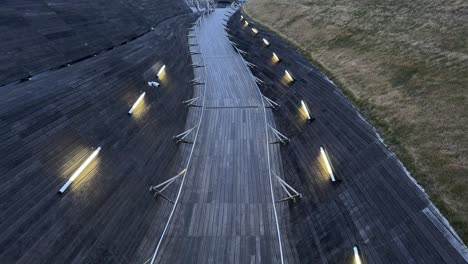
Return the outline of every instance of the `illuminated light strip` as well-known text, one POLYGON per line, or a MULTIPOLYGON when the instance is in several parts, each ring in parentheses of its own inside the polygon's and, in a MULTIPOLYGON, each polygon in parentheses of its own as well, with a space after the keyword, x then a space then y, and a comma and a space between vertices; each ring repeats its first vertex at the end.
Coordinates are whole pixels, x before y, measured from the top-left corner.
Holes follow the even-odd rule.
POLYGON ((160 69, 157 74, 158 78, 160 78, 160 75, 164 72, 166 65, 163 65, 160 69))
POLYGON ((332 182, 335 182, 336 180, 333 173, 332 169, 329 162, 328 157, 325 152, 323 148, 324 147, 320 147, 320 151, 323 158, 330 177, 332 182))
POLYGON ((98 154, 100 152, 101 148, 102 147, 98 147, 85 161, 72 175, 69 180, 65 183, 59 191, 60 194, 63 194, 65 191, 71 184, 84 170, 98 154))
POLYGON ((277 57, 276 53, 273 52, 273 58, 275 62, 279 62, 280 60, 278 56, 277 57))
POLYGON ((288 70, 285 70, 285 73, 287 78, 289 82, 293 82, 294 80, 294 79, 291 74, 288 70))
POLYGON ((143 99, 145 95, 145 93, 144 91, 133 105, 131 109, 129 110, 128 114, 131 115, 134 110, 143 99))
POLYGON ((311 118, 308 107, 302 99, 301 102, 302 107, 306 113, 308 121, 309 120, 311 120, 311 118))
POLYGON ((244 20, 244 16, 241 15, 240 18, 241 21, 244 20))
POLYGON ((267 39, 263 38, 263 41, 266 46, 269 46, 270 44, 270 43, 267 39))
POLYGON ((355 264, 362 264, 362 263, 361 259, 359 255, 359 251, 356 245, 353 249, 354 253, 355 264))
POLYGON ((249 26, 249 22, 248 21, 244 21, 244 27, 248 27, 249 26))
POLYGON ((259 33, 259 32, 256 28, 252 28, 252 32, 253 31, 255 35, 259 33))

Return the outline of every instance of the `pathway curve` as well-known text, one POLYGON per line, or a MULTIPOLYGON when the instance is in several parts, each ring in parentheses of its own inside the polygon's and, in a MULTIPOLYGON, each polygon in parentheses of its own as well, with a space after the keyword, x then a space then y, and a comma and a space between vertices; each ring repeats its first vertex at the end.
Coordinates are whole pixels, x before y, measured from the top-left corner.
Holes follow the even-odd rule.
POLYGON ((197 37, 192 39, 191 43, 200 45, 191 50, 202 53, 193 55, 194 64, 205 64, 204 70, 195 70, 197 80, 205 83, 205 90, 200 89, 195 96, 199 96, 197 103, 204 106, 202 110, 194 109, 189 123, 194 123, 194 115, 199 120, 201 111, 202 119, 194 140, 193 153, 189 154, 187 172, 180 188, 180 196, 175 200, 174 211, 168 222, 167 227, 153 256, 153 263, 246 263, 250 262, 277 263, 284 263, 270 172, 270 149, 267 138, 272 136, 267 127, 267 111, 264 107, 259 91, 248 68, 240 55, 235 52, 224 32, 223 25, 225 9, 218 9, 213 13, 204 17, 194 33, 197 37))

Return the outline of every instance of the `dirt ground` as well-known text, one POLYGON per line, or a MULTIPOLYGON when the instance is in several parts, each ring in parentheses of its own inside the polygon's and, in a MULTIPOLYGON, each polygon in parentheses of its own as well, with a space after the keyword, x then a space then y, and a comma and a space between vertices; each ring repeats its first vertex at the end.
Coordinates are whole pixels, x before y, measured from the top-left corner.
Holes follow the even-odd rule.
POLYGON ((389 0, 385 1, 371 0, 250 0, 244 7, 244 12, 251 18, 272 30, 298 48, 316 64, 323 68, 365 114, 384 137, 385 141, 398 156, 467 244, 468 240, 468 2, 461 0, 389 0))

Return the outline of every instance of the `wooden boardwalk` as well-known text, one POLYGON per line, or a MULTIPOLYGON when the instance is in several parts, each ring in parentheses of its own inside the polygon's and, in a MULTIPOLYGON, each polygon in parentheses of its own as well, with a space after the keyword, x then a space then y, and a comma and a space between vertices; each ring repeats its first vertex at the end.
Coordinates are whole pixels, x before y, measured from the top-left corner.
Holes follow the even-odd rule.
POLYGON ((242 28, 238 12, 229 22, 230 33, 240 49, 248 52, 246 59, 258 65, 251 70, 231 45, 223 30, 225 9, 217 9, 214 13, 207 15, 189 36, 189 25, 196 20, 196 15, 180 15, 160 23, 153 31, 130 42, 66 68, 41 73, 30 81, 0 86, 0 263, 301 263, 353 263, 353 245, 358 247, 364 263, 467 263, 466 249, 422 191, 407 174, 404 168, 339 90, 313 65, 278 39, 259 28, 260 34, 255 37, 250 27, 242 28), (58 189, 97 146, 103 147, 99 155, 62 196, 57 193, 58 189), (295 203, 275 202, 287 196, 275 175, 302 193, 302 199, 295 203), (163 193, 171 201, 153 197, 148 188, 179 174, 183 172, 163 193), (319 150, 321 145, 327 150, 335 175, 342 183, 332 185, 319 150), (300 105, 301 99, 306 102, 317 120, 308 124, 300 105), (281 104, 280 110, 266 109, 261 93, 281 104), (159 88, 148 86, 164 64, 166 69, 159 88), (193 128, 185 143, 174 144, 173 136, 193 128), (143 91, 146 98, 131 116, 126 113, 143 91), (278 144, 273 128, 291 138, 288 145, 278 144), (297 80, 292 85, 284 81, 284 69, 290 70, 297 80), (278 65, 271 62, 272 50, 282 59, 278 65), (250 71, 265 82, 259 89, 250 71), (189 109, 180 102, 197 97, 189 109), (261 43, 263 36, 271 42, 268 48, 261 43))
POLYGON ((202 120, 185 180, 180 197, 176 204, 174 214, 168 225, 167 231, 161 239, 161 245, 155 253, 155 263, 282 263, 277 226, 271 190, 267 146, 265 113, 259 91, 242 59, 233 49, 224 33, 222 22, 225 10, 217 9, 214 13, 207 16, 192 34, 197 36, 192 42, 198 44, 192 51, 202 53, 192 56, 194 62, 203 61, 205 68, 194 73, 206 84, 195 93, 204 98, 203 109, 197 108, 190 111, 188 128, 195 125, 195 120, 202 116, 202 120))

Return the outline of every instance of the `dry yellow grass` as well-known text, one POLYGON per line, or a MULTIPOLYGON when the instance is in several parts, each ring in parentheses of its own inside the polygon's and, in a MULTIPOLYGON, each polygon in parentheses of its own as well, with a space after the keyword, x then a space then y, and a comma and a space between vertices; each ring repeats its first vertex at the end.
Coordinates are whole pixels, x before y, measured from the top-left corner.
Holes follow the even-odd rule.
POLYGON ((468 2, 461 0, 389 0, 385 1, 369 0, 250 0, 244 7, 245 13, 251 18, 269 28, 302 49, 306 56, 323 67, 365 113, 378 129, 392 149, 400 158, 448 219, 466 243, 468 239, 468 50, 468 2))

